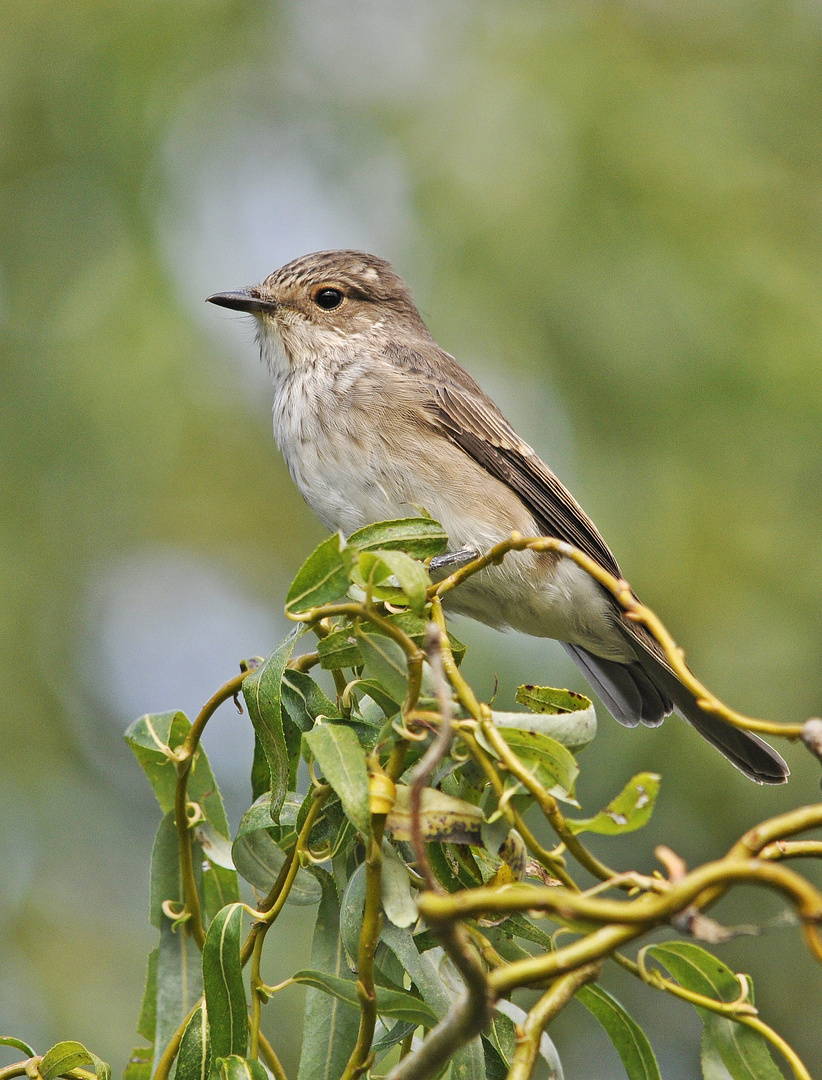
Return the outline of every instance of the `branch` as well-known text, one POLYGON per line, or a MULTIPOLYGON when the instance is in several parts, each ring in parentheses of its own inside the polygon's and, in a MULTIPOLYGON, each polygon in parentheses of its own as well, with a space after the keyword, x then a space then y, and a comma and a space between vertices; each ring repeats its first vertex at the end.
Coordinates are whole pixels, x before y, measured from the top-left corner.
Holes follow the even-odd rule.
MULTIPOLYGON (((491 1018, 496 997, 491 991, 485 973, 466 932, 452 921, 437 927, 432 927, 432 931, 459 972, 466 987, 466 994, 454 1004, 446 1017, 426 1038, 418 1051, 402 1059, 389 1076, 389 1080, 422 1080, 435 1074, 459 1048, 485 1030, 491 1018)), ((441 888, 433 875, 425 854, 420 819, 422 792, 437 765, 449 752, 452 739, 451 698, 445 678, 444 655, 448 647, 446 634, 435 622, 429 626, 428 653, 439 705, 441 726, 437 736, 417 766, 411 788, 411 835, 417 861, 430 889, 440 892, 441 888)), ((434 600, 434 608, 439 608, 439 602, 434 600)))
MULTIPOLYGON (((432 599, 432 618, 440 631, 440 654, 444 670, 464 709, 481 725, 484 716, 483 709, 469 685, 459 671, 448 642, 445 621, 439 597, 432 599)), ((500 805, 508 821, 520 834, 529 850, 551 875, 559 879, 570 889, 577 889, 576 884, 564 868, 562 861, 542 847, 522 820, 521 815, 506 802, 500 805)), ((488 755, 466 725, 461 724, 460 733, 472 757, 486 775, 499 799, 504 795, 504 785, 488 755)))
MULTIPOLYGON (((699 867, 666 889, 664 893, 648 893, 635 900, 610 900, 572 892, 561 887, 548 888, 528 885, 514 885, 503 888, 482 887, 448 895, 420 894, 417 907, 430 924, 487 913, 521 912, 535 910, 556 913, 561 919, 639 925, 649 928, 668 921, 672 916, 687 907, 708 888, 716 883, 725 886, 741 881, 765 885, 785 893, 793 902, 807 930, 814 930, 822 920, 822 895, 806 880, 786 867, 759 860, 743 862, 726 858, 699 867)), ((812 951, 822 961, 822 947, 809 942, 812 951)))
POLYGON ((175 823, 178 839, 184 907, 182 917, 188 932, 202 951, 205 935, 194 871, 191 840, 189 829, 187 790, 188 779, 202 735, 207 723, 219 706, 239 693, 243 682, 253 668, 249 667, 220 687, 203 707, 193 724, 183 744, 173 756, 177 773, 175 792, 175 823))
POLYGON ((516 1047, 508 1074, 507 1080, 528 1080, 531 1076, 539 1054, 541 1038, 545 1027, 567 1004, 576 992, 584 985, 597 979, 602 967, 602 962, 594 962, 583 966, 557 979, 550 988, 530 1011, 522 1030, 522 1035, 517 1033, 516 1047))
POLYGON ((241 949, 241 965, 251 959, 250 980, 252 1015, 250 1030, 250 1057, 257 1058, 261 1004, 268 999, 260 972, 261 955, 265 937, 286 902, 300 865, 299 854, 307 848, 310 834, 326 799, 332 791, 330 785, 319 785, 314 790, 312 803, 294 846, 282 868, 274 885, 260 907, 260 917, 253 925, 241 949))
POLYGON ((429 865, 422 836, 421 817, 421 806, 422 794, 435 768, 450 751, 453 736, 451 699, 445 679, 442 654, 444 636, 440 627, 433 623, 429 624, 428 646, 427 651, 435 685, 439 710, 439 732, 415 768, 410 790, 411 841, 419 868, 430 890, 442 891, 429 865))
POLYGON ((486 554, 462 567, 429 589, 429 596, 440 598, 472 576, 491 565, 500 562, 511 551, 553 552, 570 559, 583 569, 612 594, 629 619, 643 625, 661 647, 669 664, 682 683, 692 692, 703 711, 715 715, 735 727, 760 733, 795 740, 807 735, 806 743, 814 754, 813 740, 806 730, 805 725, 780 723, 750 718, 736 712, 725 705, 700 682, 685 663, 685 655, 656 614, 636 598, 627 581, 615 577, 583 552, 564 541, 549 537, 525 538, 515 532, 510 537, 491 548, 486 554))
POLYGON ((585 848, 578 838, 569 828, 556 800, 536 779, 513 752, 492 721, 490 711, 486 706, 481 706, 480 726, 486 738, 498 755, 505 766, 532 795, 559 838, 582 866, 594 875, 604 881, 615 879, 620 876, 604 864, 585 848))

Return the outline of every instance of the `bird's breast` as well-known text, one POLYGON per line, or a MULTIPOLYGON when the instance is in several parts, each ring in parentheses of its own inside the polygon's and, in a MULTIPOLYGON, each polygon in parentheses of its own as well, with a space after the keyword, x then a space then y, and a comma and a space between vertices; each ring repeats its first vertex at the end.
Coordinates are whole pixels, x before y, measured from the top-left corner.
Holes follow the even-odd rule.
MULTIPOLYGON (((441 522, 448 535, 450 550, 468 547, 483 552, 516 531, 527 537, 539 534, 532 516, 517 495, 444 435, 419 421, 420 411, 404 407, 401 395, 386 393, 386 382, 350 362, 342 371, 302 369, 275 383, 274 432, 295 483, 309 506, 328 529, 348 535, 367 524, 426 512, 441 522)), ((527 633, 585 644, 611 636, 608 601, 601 589, 569 560, 546 560, 530 552, 514 553, 449 594, 449 608, 497 627, 511 626, 527 633)))

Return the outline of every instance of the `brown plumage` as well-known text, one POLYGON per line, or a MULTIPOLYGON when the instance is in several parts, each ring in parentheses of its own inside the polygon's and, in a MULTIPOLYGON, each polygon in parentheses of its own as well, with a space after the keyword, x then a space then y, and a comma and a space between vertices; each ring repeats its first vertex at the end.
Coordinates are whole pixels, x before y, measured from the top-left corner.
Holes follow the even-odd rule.
MULTIPOLYGON (((483 551, 512 532, 560 538, 579 548, 612 574, 621 576, 618 564, 593 523, 550 469, 518 435, 478 384, 432 338, 401 279, 385 260, 357 251, 329 251, 304 256, 279 269, 258 286, 208 297, 211 302, 256 315, 261 352, 274 378, 274 434, 302 495, 327 527, 349 533, 370 522, 405 515, 423 506, 444 524, 453 550, 483 551)), ((789 772, 782 758, 757 736, 734 728, 702 710, 671 669, 653 637, 626 618, 612 597, 571 561, 522 552, 483 572, 449 595, 451 608, 493 625, 560 640, 618 721, 628 726, 659 724, 674 708, 747 776, 759 783, 783 783, 789 772)))

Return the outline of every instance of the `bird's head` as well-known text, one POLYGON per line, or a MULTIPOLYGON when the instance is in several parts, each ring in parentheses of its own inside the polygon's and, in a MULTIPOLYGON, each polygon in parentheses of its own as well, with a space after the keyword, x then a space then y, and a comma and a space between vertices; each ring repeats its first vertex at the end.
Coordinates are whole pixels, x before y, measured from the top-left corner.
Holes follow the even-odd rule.
POLYGON ((377 345, 407 334, 428 334, 405 283, 385 260, 363 252, 351 250, 332 250, 308 254, 292 261, 272 273, 262 283, 234 292, 216 293, 206 299, 211 303, 252 314, 257 318, 261 348, 269 364, 276 367, 284 358, 290 366, 313 362, 327 353, 360 344, 377 345))

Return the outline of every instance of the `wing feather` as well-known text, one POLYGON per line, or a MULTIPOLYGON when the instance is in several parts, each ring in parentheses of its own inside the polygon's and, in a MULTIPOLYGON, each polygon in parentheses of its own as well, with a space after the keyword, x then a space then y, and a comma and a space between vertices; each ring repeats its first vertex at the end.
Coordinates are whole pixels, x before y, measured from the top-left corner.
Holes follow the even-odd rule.
POLYGON ((527 444, 523 442, 485 395, 478 396, 457 385, 431 384, 433 411, 443 432, 492 475, 508 485, 519 497, 533 515, 543 534, 569 542, 587 554, 615 576, 621 576, 617 562, 593 523, 559 480, 527 444))
MULTIPOLYGON (((393 345, 387 352, 390 361, 404 370, 409 377, 418 379, 423 398, 427 422, 461 449, 489 473, 514 491, 533 516, 542 534, 566 541, 579 549, 616 577, 622 576, 618 563, 594 524, 563 484, 533 450, 514 430, 494 403, 462 367, 431 340, 414 350, 393 345)), ((621 608, 613 601, 615 616, 626 637, 643 652, 650 652, 665 668, 669 666, 659 645, 645 628, 625 619, 621 608)))

